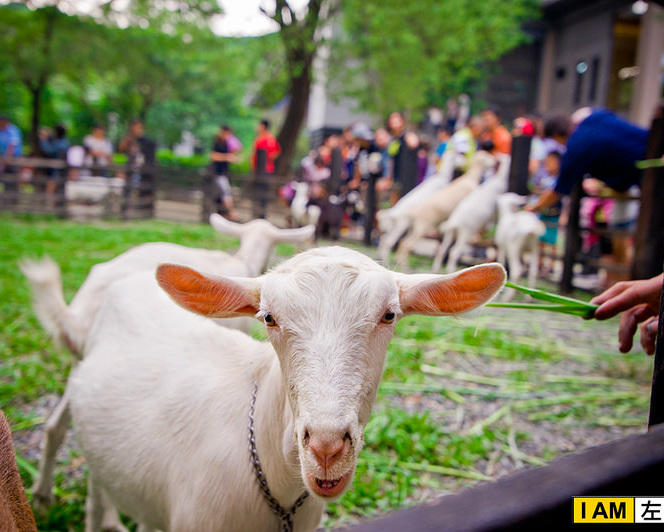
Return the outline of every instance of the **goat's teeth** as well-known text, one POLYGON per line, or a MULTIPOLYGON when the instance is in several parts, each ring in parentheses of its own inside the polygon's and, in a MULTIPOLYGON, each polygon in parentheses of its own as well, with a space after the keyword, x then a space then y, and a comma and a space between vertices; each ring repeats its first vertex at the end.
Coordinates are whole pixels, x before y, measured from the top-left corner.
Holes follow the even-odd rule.
POLYGON ((337 486, 339 483, 341 479, 337 479, 329 480, 316 478, 316 482, 319 487, 325 489, 331 489, 337 486))

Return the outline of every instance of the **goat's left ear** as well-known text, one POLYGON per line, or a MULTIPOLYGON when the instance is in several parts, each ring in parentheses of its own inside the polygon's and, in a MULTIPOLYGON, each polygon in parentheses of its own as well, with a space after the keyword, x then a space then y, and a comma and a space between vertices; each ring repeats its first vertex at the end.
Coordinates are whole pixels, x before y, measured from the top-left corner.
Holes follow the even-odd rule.
POLYGON ((492 263, 472 267, 450 275, 402 275, 397 277, 400 294, 400 306, 404 315, 412 314, 435 315, 451 315, 465 312, 475 309, 491 300, 505 284, 506 274, 503 266, 497 263, 492 263))
POLYGON ((204 275, 188 267, 170 264, 162 264, 157 268, 156 277, 159 285, 177 304, 190 311, 212 318, 252 317, 258 312, 260 293, 260 281, 256 279, 213 277, 204 275))

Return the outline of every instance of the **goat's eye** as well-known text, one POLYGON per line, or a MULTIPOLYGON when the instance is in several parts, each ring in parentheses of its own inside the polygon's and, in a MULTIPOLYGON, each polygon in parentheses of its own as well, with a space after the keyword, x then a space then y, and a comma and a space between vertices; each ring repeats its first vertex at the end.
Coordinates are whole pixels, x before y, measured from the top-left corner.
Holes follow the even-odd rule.
POLYGON ((388 311, 382 316, 381 323, 386 324, 390 324, 394 322, 395 318, 396 317, 394 312, 388 311))
POLYGON ((276 321, 271 314, 267 313, 266 313, 263 318, 264 322, 267 327, 274 327, 278 326, 276 321))

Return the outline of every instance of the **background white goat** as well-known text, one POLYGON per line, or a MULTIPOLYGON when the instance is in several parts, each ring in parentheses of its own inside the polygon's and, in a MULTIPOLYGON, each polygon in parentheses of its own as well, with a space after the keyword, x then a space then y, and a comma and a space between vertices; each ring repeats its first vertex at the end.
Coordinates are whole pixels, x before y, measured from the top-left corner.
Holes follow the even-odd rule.
POLYGON ((446 222, 439 227, 443 236, 433 261, 432 270, 435 273, 439 272, 445 255, 450 246, 454 242, 449 254, 446 269, 448 273, 456 271, 459 257, 473 236, 485 229, 489 225, 493 226, 495 221, 497 206, 497 197, 507 191, 511 157, 500 153, 497 157, 499 161, 499 166, 496 174, 483 183, 462 200, 454 210, 446 222))
POLYGON ((310 197, 310 187, 308 183, 304 182, 292 182, 295 193, 290 205, 291 219, 293 224, 298 227, 304 226, 310 224, 317 225, 321 215, 321 208, 316 205, 308 205, 310 197))
POLYGON ((87 531, 98 531, 101 517, 101 490, 106 491, 118 508, 143 524, 146 530, 213 532, 221 530, 277 530, 282 523, 261 495, 247 448, 249 414, 255 397, 253 438, 270 493, 287 510, 305 493, 310 493, 292 518, 296 532, 315 530, 323 513, 324 501, 340 495, 351 482, 364 431, 376 395, 386 352, 397 319, 406 314, 448 315, 474 309, 493 297, 504 283, 505 270, 497 264, 479 266, 448 276, 400 274, 388 271, 358 252, 340 248, 323 248, 301 253, 258 279, 205 276, 183 266, 167 265, 158 268, 158 282, 181 306, 209 317, 257 316, 265 322, 269 343, 259 342, 238 331, 217 326, 172 304, 146 272, 112 284, 96 321, 85 342, 84 359, 72 373, 70 395, 75 431, 88 465, 90 476, 87 531))
POLYGON ((383 264, 389 264, 389 254, 403 232, 394 237, 394 227, 407 211, 450 183, 455 166, 456 156, 451 150, 443 155, 443 161, 440 172, 429 177, 397 201, 392 207, 379 210, 376 214, 377 225, 381 235, 378 250, 378 255, 383 264))
POLYGON ((391 234, 391 240, 397 241, 400 235, 405 234, 398 246, 396 254, 396 263, 403 269, 407 268, 410 254, 416 243, 430 232, 438 228, 440 224, 448 218, 459 202, 473 191, 479 184, 485 170, 494 166, 495 160, 491 154, 485 151, 478 151, 472 157, 470 167, 468 171, 445 187, 423 201, 407 210, 397 222, 391 234))
MULTIPOLYGON (((232 222, 215 213, 210 216, 210 224, 216 231, 240 238, 240 248, 232 255, 223 251, 192 248, 170 243, 158 242, 139 245, 109 261, 95 265, 69 305, 64 300, 59 267, 49 259, 40 263, 26 262, 20 265, 31 286, 35 311, 41 323, 57 342, 66 346, 78 358, 82 357, 87 336, 96 319, 108 289, 118 280, 140 271, 154 272, 160 263, 171 262, 190 265, 207 272, 234 276, 255 277, 267 268, 274 247, 278 242, 300 243, 311 240, 315 230, 314 225, 296 229, 280 229, 264 220, 256 220, 243 224, 232 222)), ((56 453, 63 441, 70 418, 68 384, 63 396, 46 424, 38 475, 32 490, 34 504, 46 506, 52 503, 53 471, 56 453)), ((221 325, 248 331, 253 321, 248 318, 220 320, 221 325)), ((104 524, 105 529, 124 530, 109 508, 104 524)), ((139 291, 135 298, 142 297, 139 291)))
MULTIPOLYGON (((527 254, 529 262, 528 285, 535 288, 539 264, 539 237, 545 233, 546 229, 545 225, 534 213, 519 210, 528 198, 512 193, 504 193, 498 199, 499 218, 496 228, 495 240, 498 250, 498 261, 509 267, 509 276, 510 282, 517 283, 523 272, 522 256, 527 254)), ((511 295, 511 290, 505 294, 508 299, 511 295)))

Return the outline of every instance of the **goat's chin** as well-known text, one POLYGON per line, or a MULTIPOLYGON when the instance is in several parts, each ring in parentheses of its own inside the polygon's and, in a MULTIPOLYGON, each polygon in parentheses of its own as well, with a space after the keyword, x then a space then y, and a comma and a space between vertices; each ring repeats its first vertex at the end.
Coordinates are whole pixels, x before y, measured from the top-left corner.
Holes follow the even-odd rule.
POLYGON ((354 467, 339 478, 335 479, 321 479, 308 472, 304 473, 305 480, 308 490, 313 494, 327 500, 336 498, 342 495, 351 484, 354 473, 354 467))

